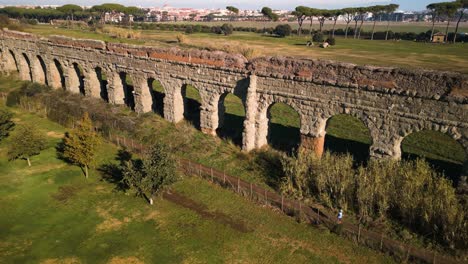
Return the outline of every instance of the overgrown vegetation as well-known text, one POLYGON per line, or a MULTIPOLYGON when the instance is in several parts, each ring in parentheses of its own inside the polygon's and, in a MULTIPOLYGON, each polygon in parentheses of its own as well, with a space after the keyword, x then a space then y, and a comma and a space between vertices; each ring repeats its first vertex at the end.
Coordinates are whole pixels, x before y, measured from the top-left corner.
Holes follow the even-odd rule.
POLYGON ((313 198, 331 208, 341 208, 356 213, 362 223, 369 224, 376 220, 388 218, 399 222, 422 235, 435 239, 451 248, 462 251, 467 249, 468 230, 466 227, 468 218, 466 213, 468 209, 456 195, 455 189, 450 181, 441 175, 433 171, 427 163, 422 160, 410 161, 372 160, 365 166, 354 167, 351 155, 333 155, 327 152, 321 157, 317 157, 313 153, 302 150, 296 157, 282 156, 281 163, 285 177, 282 180, 280 189, 284 194, 297 198, 313 198))
POLYGON ((27 124, 23 124, 16 127, 15 132, 11 138, 11 143, 8 149, 8 156, 9 160, 23 159, 27 161, 28 165, 31 166, 31 157, 41 154, 39 153, 46 148, 46 140, 45 136, 38 132, 36 127, 32 125, 27 124))
POLYGON ((0 141, 7 137, 14 126, 15 125, 13 121, 12 120, 13 115, 8 109, 1 107, 0 108, 0 141))

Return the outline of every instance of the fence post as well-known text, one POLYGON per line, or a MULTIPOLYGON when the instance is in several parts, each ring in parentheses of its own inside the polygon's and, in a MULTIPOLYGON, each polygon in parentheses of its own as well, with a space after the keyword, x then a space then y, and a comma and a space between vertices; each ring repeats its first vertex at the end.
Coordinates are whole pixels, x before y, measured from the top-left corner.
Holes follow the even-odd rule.
POLYGON ((380 245, 380 251, 384 250, 383 249, 383 239, 384 235, 382 232, 381 236, 380 245))
POLYGON ((240 190, 240 178, 237 178, 237 191, 239 194, 240 190))
POLYGON ((282 194, 281 196, 281 211, 284 212, 284 208, 283 203, 284 205, 284 198, 282 194))
POLYGON ((267 198, 267 191, 265 188, 265 205, 269 204, 266 202, 268 201, 267 198))
POLYGON ((224 186, 226 183, 226 179, 225 170, 223 170, 223 182, 224 186))
POLYGON ((433 255, 433 264, 436 264, 436 253, 434 250, 433 255))
POLYGON ((192 174, 191 165, 191 161, 189 160, 188 170, 189 174, 192 174))
POLYGON ((201 164, 199 164, 199 176, 201 179, 201 164))
POLYGON ((120 148, 120 142, 119 137, 116 137, 117 141, 117 144, 120 148))
POLYGON ((250 198, 253 199, 253 194, 252 189, 253 191, 252 187, 252 183, 250 183, 250 198))
POLYGON ((302 210, 301 201, 299 201, 299 218, 301 222, 302 214, 302 210))
POLYGON ((410 252, 410 247, 408 247, 407 251, 406 258, 405 262, 408 263, 410 252))
POLYGON ((358 227, 357 241, 358 245, 360 240, 361 226, 361 222, 359 222, 358 227))
POLYGON ((211 177, 211 181, 214 182, 213 177, 213 170, 214 169, 210 168, 211 177))

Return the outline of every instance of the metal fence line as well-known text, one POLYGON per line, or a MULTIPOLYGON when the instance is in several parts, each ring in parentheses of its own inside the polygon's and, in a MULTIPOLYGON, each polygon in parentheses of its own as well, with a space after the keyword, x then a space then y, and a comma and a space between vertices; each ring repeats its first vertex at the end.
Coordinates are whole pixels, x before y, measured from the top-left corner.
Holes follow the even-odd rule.
MULTIPOLYGON (((323 208, 318 204, 304 204, 297 200, 286 198, 284 196, 266 189, 250 182, 245 181, 237 177, 226 174, 224 171, 220 171, 186 159, 180 158, 178 161, 179 168, 187 174, 200 177, 229 189, 257 203, 277 208, 286 214, 316 225, 320 224, 326 227, 330 230, 336 230, 337 226, 334 214, 323 208)), ((383 233, 379 233, 362 228, 360 224, 357 226, 346 222, 341 223, 341 235, 357 243, 382 252, 388 253, 398 259, 405 261, 422 261, 428 263, 442 263, 446 264, 457 263, 463 263, 463 261, 422 248, 417 248, 408 244, 402 243, 387 237, 383 233)), ((109 135, 109 140, 130 150, 141 154, 145 151, 145 147, 132 139, 127 139, 123 137, 109 135)))

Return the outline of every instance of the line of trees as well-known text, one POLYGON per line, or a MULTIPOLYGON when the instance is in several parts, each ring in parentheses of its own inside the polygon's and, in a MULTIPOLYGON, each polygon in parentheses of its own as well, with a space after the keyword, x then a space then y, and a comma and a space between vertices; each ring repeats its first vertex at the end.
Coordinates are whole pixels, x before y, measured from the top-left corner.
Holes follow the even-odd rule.
MULTIPOLYGON (((388 18, 394 12, 398 9, 399 5, 393 4, 387 5, 378 5, 366 7, 348 8, 328 10, 326 9, 319 9, 303 6, 297 6, 291 14, 295 16, 299 26, 298 35, 301 35, 304 21, 308 19, 310 22, 309 32, 312 32, 314 19, 316 18, 319 24, 319 32, 323 32, 324 25, 326 21, 331 20, 333 21, 333 27, 331 31, 331 37, 335 36, 336 23, 341 16, 346 21, 345 38, 348 38, 348 32, 350 27, 350 23, 354 21, 355 22, 354 33, 354 38, 360 39, 362 30, 362 26, 368 13, 372 13, 374 22, 373 26, 371 39, 374 40, 375 26, 377 19, 381 20, 383 15, 386 14, 388 18)), ((386 40, 388 40, 388 34, 390 26, 390 20, 387 19, 388 22, 386 32, 386 40)))
POLYGON ((458 17, 455 32, 451 41, 455 44, 459 28, 459 24, 463 18, 468 7, 468 0, 458 0, 453 2, 449 2, 431 3, 426 7, 430 14, 432 23, 431 36, 431 41, 433 37, 435 32, 435 23, 443 19, 447 21, 445 33, 445 42, 448 42, 449 30, 450 23, 454 20, 457 15, 458 17))
POLYGON ((80 6, 72 4, 68 4, 55 8, 25 8, 9 6, 0 9, 0 14, 4 14, 11 18, 18 19, 35 19, 40 22, 49 22, 55 19, 85 20, 97 19, 103 21, 105 12, 119 12, 128 15, 133 15, 135 20, 143 20, 145 14, 142 9, 134 6, 124 6, 119 4, 109 3, 93 6, 89 9, 84 9, 80 6))

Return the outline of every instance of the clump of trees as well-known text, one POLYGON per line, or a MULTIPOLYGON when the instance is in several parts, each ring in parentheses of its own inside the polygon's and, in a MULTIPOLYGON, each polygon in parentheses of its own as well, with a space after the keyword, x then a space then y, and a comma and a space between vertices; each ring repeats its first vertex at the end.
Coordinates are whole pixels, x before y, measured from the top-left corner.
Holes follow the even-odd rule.
POLYGON ((12 120, 13 114, 5 108, 0 108, 0 141, 8 136, 10 132, 14 127, 15 124, 14 123, 12 120))
POLYGON ((148 150, 142 159, 131 159, 125 163, 122 169, 122 184, 128 189, 132 190, 137 195, 146 197, 151 205, 153 204, 153 196, 161 194, 177 181, 179 177, 176 170, 176 161, 168 148, 163 143, 154 143, 148 150))
POLYGON ((29 166, 31 166, 31 157, 39 155, 41 151, 45 149, 46 145, 46 139, 44 135, 40 133, 36 127, 29 125, 26 124, 17 126, 15 133, 12 135, 10 145, 8 151, 8 156, 9 160, 13 160, 22 159, 26 160, 29 166))
POLYGON ((284 37, 289 36, 291 35, 292 29, 290 25, 288 24, 284 24, 276 26, 275 31, 274 29, 274 34, 280 37, 284 37))
POLYGON ((351 155, 333 155, 327 152, 320 158, 305 150, 301 150, 296 157, 282 156, 281 161, 284 176, 280 188, 283 194, 300 199, 307 198, 313 198, 332 208, 342 208, 350 212, 356 213, 362 223, 370 223, 374 220, 387 218, 395 220, 409 228, 424 235, 430 234, 440 242, 455 248, 466 248, 466 240, 468 236, 466 209, 458 199, 455 190, 450 181, 433 171, 427 163, 422 160, 413 161, 371 160, 367 166, 355 168, 351 155))
POLYGON ((82 118, 78 123, 76 127, 65 135, 63 142, 63 149, 61 149, 62 155, 66 160, 78 166, 82 169, 84 174, 87 179, 89 174, 88 168, 93 164, 94 165, 96 152, 100 144, 100 139, 95 131, 91 120, 89 117, 88 113, 85 113, 82 118))
POLYGON ((431 34, 430 39, 432 40, 433 36, 435 33, 435 23, 444 18, 447 22, 445 33, 445 42, 448 42, 449 38, 449 27, 452 20, 458 15, 457 25, 456 26, 455 31, 453 35, 452 42, 455 43, 456 41, 459 28, 459 23, 464 18, 465 12, 468 7, 468 0, 458 0, 454 2, 447 2, 431 3, 426 7, 430 14, 432 23, 431 34))

